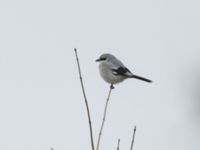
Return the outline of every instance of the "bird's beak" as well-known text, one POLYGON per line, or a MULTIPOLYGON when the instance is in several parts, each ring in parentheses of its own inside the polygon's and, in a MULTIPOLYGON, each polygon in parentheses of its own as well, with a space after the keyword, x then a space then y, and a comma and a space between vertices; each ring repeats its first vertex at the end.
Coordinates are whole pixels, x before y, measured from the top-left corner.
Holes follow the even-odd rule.
POLYGON ((101 59, 96 59, 96 63, 97 62, 101 61, 101 59))

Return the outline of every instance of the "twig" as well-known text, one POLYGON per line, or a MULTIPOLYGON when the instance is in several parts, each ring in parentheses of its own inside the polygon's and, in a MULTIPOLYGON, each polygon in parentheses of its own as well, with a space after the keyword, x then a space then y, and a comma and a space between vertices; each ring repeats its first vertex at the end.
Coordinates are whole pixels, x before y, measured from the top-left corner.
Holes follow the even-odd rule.
POLYGON ((114 88, 112 84, 110 87, 110 88, 108 96, 106 102, 105 108, 104 109, 104 113, 101 126, 99 133, 97 144, 96 150, 99 150, 99 147, 102 133, 105 121, 106 117, 108 104, 110 97, 112 89, 114 88))
POLYGON ((132 139, 131 146, 130 150, 134 149, 133 148, 134 141, 135 137, 136 129, 136 125, 134 128, 132 139))
POLYGON ((82 77, 81 72, 80 65, 77 52, 76 48, 74 48, 75 53, 78 67, 79 75, 82 89, 83 95, 84 97, 87 110, 87 114, 89 123, 90 132, 91 144, 92 150, 94 150, 94 141, 93 137, 92 124, 90 114, 89 107, 85 91, 82 77))
POLYGON ((121 149, 120 148, 120 139, 118 139, 117 150, 121 149))

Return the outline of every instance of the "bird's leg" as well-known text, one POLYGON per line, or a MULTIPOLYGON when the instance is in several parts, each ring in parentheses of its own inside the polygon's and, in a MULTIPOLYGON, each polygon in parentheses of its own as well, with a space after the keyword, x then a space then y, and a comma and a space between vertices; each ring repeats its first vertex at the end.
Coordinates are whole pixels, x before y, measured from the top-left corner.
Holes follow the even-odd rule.
POLYGON ((111 89, 114 89, 114 87, 112 83, 110 86, 111 89))

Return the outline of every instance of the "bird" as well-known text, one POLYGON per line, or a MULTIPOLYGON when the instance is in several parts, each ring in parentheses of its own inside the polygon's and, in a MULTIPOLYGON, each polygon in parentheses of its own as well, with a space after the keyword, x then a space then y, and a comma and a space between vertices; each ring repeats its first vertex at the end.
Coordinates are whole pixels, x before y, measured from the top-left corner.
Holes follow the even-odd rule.
POLYGON ((151 80, 134 74, 117 58, 113 55, 108 53, 104 53, 106 54, 102 54, 97 60, 96 58, 96 62, 99 62, 99 70, 100 74, 104 81, 105 81, 111 85, 111 88, 115 88, 114 87, 113 85, 117 84, 125 80, 126 79, 132 78, 137 79, 150 83, 152 82, 151 80))

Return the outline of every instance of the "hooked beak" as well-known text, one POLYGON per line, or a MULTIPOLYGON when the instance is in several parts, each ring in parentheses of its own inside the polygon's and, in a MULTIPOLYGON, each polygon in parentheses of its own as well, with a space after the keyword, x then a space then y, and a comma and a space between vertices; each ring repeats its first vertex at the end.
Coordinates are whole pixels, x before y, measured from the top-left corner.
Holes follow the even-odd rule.
POLYGON ((98 62, 102 60, 101 59, 97 59, 94 61, 98 62))

